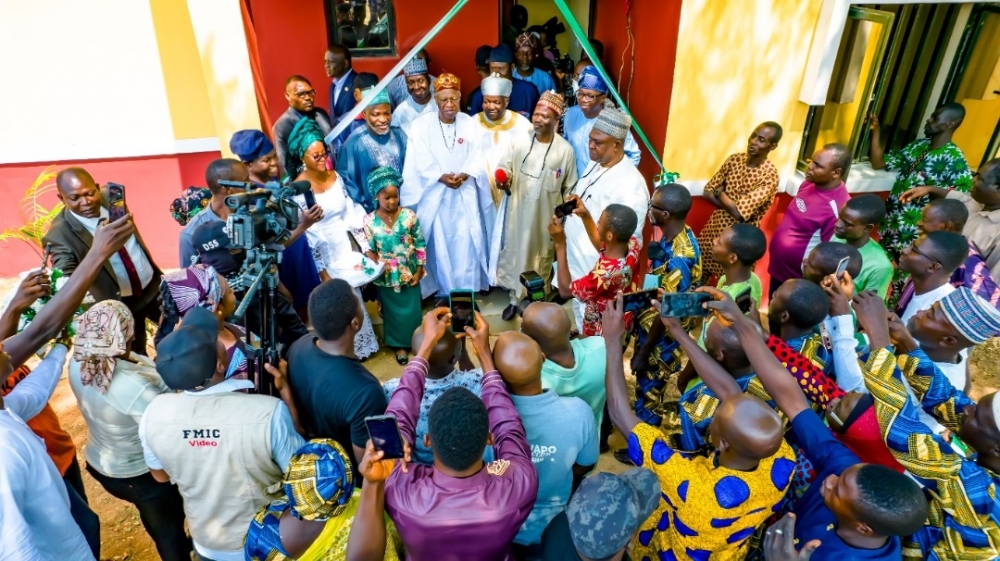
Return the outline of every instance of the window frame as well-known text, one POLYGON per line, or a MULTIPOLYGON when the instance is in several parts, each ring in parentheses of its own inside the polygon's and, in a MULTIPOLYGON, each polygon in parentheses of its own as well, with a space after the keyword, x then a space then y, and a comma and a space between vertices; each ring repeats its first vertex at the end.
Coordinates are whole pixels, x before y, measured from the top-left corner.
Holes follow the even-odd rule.
MULTIPOLYGON (((867 80, 862 97, 865 101, 865 109, 878 108, 887 83, 880 79, 886 57, 894 57, 899 46, 898 42, 890 42, 892 27, 895 17, 893 13, 855 5, 850 5, 845 22, 849 19, 868 21, 882 25, 885 31, 880 34, 869 76, 861 78, 867 80), (887 46, 892 49, 887 53, 887 46)), ((805 153, 810 143, 812 128, 818 108, 825 107, 827 102, 822 105, 810 105, 805 122, 796 165, 797 170, 804 172, 812 155, 805 153)), ((856 154, 866 143, 870 132, 863 125, 867 115, 867 110, 859 110, 847 145, 856 159, 856 154)), ((825 95, 828 100, 829 89, 825 95)))
MULTIPOLYGON (((387 18, 389 46, 383 47, 358 47, 350 48, 352 59, 373 58, 394 58, 399 57, 394 0, 384 0, 387 4, 387 18)), ((328 44, 341 44, 339 33, 336 23, 336 8, 337 0, 324 0, 324 6, 328 44)))

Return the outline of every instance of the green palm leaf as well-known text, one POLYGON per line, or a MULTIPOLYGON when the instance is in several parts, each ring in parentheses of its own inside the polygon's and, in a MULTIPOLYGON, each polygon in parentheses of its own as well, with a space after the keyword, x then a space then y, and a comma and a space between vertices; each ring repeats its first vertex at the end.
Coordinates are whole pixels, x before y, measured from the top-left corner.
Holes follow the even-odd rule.
POLYGON ((5 242, 11 240, 17 240, 29 244, 40 256, 42 248, 42 238, 53 220, 63 208, 62 203, 58 203, 51 209, 46 208, 42 203, 42 199, 56 190, 56 185, 53 181, 57 174, 53 167, 49 167, 42 171, 26 192, 18 207, 22 225, 4 229, 0 234, 0 242, 5 242))

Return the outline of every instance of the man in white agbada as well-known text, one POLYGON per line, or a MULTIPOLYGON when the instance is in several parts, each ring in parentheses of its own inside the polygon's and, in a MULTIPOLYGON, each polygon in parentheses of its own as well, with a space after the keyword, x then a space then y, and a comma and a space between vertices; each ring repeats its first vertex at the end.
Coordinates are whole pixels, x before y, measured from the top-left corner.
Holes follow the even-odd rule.
MULTIPOLYGON (((649 193, 646 181, 631 161, 625 156, 624 143, 631 126, 631 120, 629 116, 617 108, 609 107, 604 109, 597 118, 590 135, 589 150, 590 161, 586 168, 579 172, 580 178, 573 191, 592 216, 600 217, 606 207, 615 203, 627 206, 634 210, 637 216, 646 216, 648 209, 649 193)), ((574 281, 588 274, 599 259, 599 252, 594 246, 581 219, 575 215, 571 215, 564 224, 567 241, 567 258, 571 276, 574 281)), ((573 306, 578 328, 582 330, 583 310, 578 301, 574 300, 573 306)), ((634 234, 641 242, 644 221, 640 219, 634 234)))
POLYGON ((514 137, 529 137, 533 130, 531 122, 516 112, 507 109, 513 85, 510 80, 495 73, 482 80, 481 87, 483 98, 483 111, 474 117, 481 135, 486 167, 485 175, 490 184, 494 203, 498 208, 503 198, 503 192, 496 186, 495 173, 499 161, 509 155, 514 137))
POLYGON ((424 114, 437 113, 437 106, 434 101, 432 88, 425 59, 415 57, 406 64, 403 72, 408 95, 392 112, 392 125, 400 128, 409 136, 411 123, 418 117, 424 114))
POLYGON ((535 270, 544 280, 547 293, 550 287, 554 249, 547 227, 557 205, 563 203, 564 197, 577 182, 576 159, 572 146, 555 132, 564 109, 563 98, 555 92, 547 91, 542 93, 532 116, 533 133, 514 137, 511 150, 500 164, 510 172, 508 182, 498 185, 507 192, 494 230, 493 245, 499 249, 497 258, 491 254, 491 264, 497 262, 494 285, 507 287, 510 292, 510 305, 503 311, 502 318, 506 321, 512 320, 517 310, 517 305, 527 292, 520 283, 520 273, 535 270))
POLYGON ((483 166, 479 142, 480 134, 472 118, 460 112, 461 102, 460 82, 453 74, 442 74, 434 82, 437 113, 419 116, 411 125, 403 174, 404 184, 401 195, 401 205, 416 210, 427 244, 427 275, 421 283, 422 297, 436 295, 443 296, 456 289, 485 290, 489 288, 488 266, 489 242, 495 217, 495 209, 483 166))

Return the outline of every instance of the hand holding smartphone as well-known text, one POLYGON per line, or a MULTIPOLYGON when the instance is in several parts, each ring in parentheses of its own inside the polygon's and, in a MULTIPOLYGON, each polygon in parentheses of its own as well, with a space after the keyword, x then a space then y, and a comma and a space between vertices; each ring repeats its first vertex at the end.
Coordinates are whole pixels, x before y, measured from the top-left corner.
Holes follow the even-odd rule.
POLYGON ((733 299, 743 315, 749 313, 753 303, 751 295, 751 289, 749 286, 733 299))
POLYGON ((452 330, 457 334, 465 334, 465 327, 476 329, 474 293, 472 290, 454 290, 449 294, 450 304, 450 310, 452 317, 452 330))
POLYGON ((682 318, 687 317, 704 317, 709 315, 709 310, 703 307, 703 304, 712 300, 712 296, 708 293, 696 292, 685 292, 683 293, 668 293, 664 294, 661 300, 661 317, 668 317, 682 318))
POLYGON ((655 288, 651 289, 623 294, 623 309, 624 313, 636 312, 650 308, 650 301, 658 298, 658 290, 655 288))
POLYGON ((555 207, 554 214, 556 218, 563 219, 571 215, 577 207, 578 198, 573 200, 563 203, 555 207))
POLYGON ((108 214, 109 214, 108 221, 113 222, 124 216, 127 212, 125 202, 125 194, 123 185, 111 182, 108 182, 105 186, 107 192, 108 214))
POLYGON ((395 416, 391 415, 365 417, 366 426, 375 451, 383 451, 383 459, 399 459, 404 458, 404 449, 402 437, 395 416))
POLYGON ((842 278, 843 274, 847 269, 849 262, 849 257, 843 257, 838 263, 836 271, 836 277, 839 281, 842 278))

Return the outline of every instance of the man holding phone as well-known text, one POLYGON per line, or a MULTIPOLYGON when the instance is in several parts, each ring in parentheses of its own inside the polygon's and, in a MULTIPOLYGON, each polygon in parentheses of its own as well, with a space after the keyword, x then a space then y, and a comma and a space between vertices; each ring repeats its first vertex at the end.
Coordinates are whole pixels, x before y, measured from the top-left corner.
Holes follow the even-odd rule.
MULTIPOLYGON (((466 327, 465 334, 471 341, 484 371, 481 400, 464 388, 452 388, 443 393, 431 407, 425 441, 434 454, 434 466, 404 465, 396 469, 385 485, 385 508, 396 525, 410 559, 511 559, 511 543, 533 506, 538 491, 538 476, 533 464, 525 431, 503 380, 495 368, 489 344, 489 326, 483 317, 476 311, 476 329, 466 327), (488 464, 483 463, 482 452, 487 443, 493 443, 497 460, 488 464), (472 508, 473 515, 461 516, 472 508)), ((425 315, 422 326, 424 336, 416 355, 407 366, 385 413, 397 418, 403 439, 414 442, 428 367, 428 360, 435 345, 448 331, 451 321, 448 308, 438 308, 425 315)))
MULTIPOLYGON (((56 180, 58 197, 65 207, 54 219, 43 238, 43 245, 52 245, 52 267, 69 276, 74 272, 92 247, 95 232, 101 222, 109 222, 109 214, 97 183, 84 168, 70 167, 59 173, 56 180)), ((136 321, 135 339, 132 347, 137 354, 146 355, 146 318, 156 322, 161 315, 158 301, 161 272, 154 262, 137 229, 123 247, 108 259, 89 290, 96 301, 118 300, 127 305, 136 321)))

